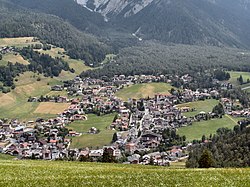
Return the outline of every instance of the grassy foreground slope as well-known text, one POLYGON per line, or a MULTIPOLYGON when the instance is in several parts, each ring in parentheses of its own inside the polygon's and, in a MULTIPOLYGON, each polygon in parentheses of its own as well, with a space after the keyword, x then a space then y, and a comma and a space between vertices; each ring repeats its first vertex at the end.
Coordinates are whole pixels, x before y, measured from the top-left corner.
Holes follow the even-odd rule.
POLYGON ((125 186, 198 186, 206 187, 215 186, 227 187, 234 186, 246 187, 249 186, 250 180, 249 176, 250 174, 250 169, 173 169, 169 169, 158 167, 131 165, 119 165, 92 163, 62 162, 27 161, 0 161, 0 170, 1 174, 0 181, 0 186, 10 187, 15 186, 32 186, 47 187, 51 186, 55 187, 70 186, 125 186))

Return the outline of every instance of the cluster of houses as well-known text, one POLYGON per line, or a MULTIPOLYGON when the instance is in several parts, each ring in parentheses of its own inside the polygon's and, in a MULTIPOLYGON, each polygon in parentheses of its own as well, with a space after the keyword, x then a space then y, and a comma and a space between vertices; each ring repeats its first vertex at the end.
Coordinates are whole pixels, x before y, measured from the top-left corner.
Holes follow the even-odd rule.
POLYGON ((15 48, 10 46, 3 46, 5 47, 0 47, 0 54, 5 54, 10 53, 15 51, 15 48))
MULTIPOLYGON (((126 102, 116 97, 115 93, 126 86, 141 83, 160 82, 171 83, 169 77, 163 75, 157 76, 147 75, 141 75, 129 76, 119 75, 107 80, 103 79, 82 78, 78 77, 71 81, 65 82, 64 85, 56 85, 51 87, 51 90, 60 92, 66 90, 72 99, 62 96, 52 96, 30 97, 28 102, 55 102, 70 103, 69 107, 55 118, 47 120, 41 119, 24 123, 14 120, 10 122, 0 120, 0 152, 13 155, 22 158, 44 159, 49 160, 75 158, 73 159, 90 158, 94 161, 98 161, 103 155, 105 149, 117 159, 122 158, 126 152, 126 163, 139 164, 149 164, 149 162, 160 165, 166 165, 170 162, 179 160, 187 157, 186 151, 186 147, 180 147, 174 146, 169 151, 161 153, 157 150, 163 139, 162 132, 167 129, 177 129, 184 126, 191 125, 193 121, 207 120, 207 117, 219 117, 209 113, 202 112, 193 117, 186 117, 185 112, 195 111, 195 108, 185 107, 178 107, 178 104, 220 97, 219 91, 215 89, 201 89, 194 91, 188 89, 178 90, 171 90, 171 94, 157 94, 152 98, 130 99, 126 102), (87 114, 94 114, 98 115, 103 114, 114 113, 118 113, 109 128, 118 134, 116 139, 111 146, 101 148, 96 150, 82 149, 70 149, 71 137, 80 136, 82 132, 70 131, 66 128, 74 121, 83 120, 87 120, 87 114), (144 151, 144 155, 137 154, 144 151)), ((222 98, 220 101, 227 113, 237 117, 250 116, 250 111, 246 110, 238 111, 232 111, 232 103, 230 99, 222 98)), ((94 134, 100 133, 94 125, 87 133, 94 134)), ((186 75, 180 78, 186 82, 192 81, 191 75, 186 75)))

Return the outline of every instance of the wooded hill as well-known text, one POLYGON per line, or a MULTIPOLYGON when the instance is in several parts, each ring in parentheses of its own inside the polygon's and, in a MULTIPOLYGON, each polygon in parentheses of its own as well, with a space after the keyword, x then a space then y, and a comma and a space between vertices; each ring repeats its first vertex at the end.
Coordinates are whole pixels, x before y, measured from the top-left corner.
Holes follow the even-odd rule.
POLYGON ((110 52, 110 48, 95 37, 85 33, 80 32, 74 27, 68 23, 59 18, 55 16, 42 13, 34 12, 27 10, 26 9, 8 2, 4 0, 0 0, 0 37, 17 37, 30 36, 39 38, 42 42, 49 43, 54 45, 65 49, 67 53, 71 58, 80 59, 84 60, 87 65, 97 66, 101 62, 102 62, 108 52, 110 52))
POLYGON ((205 70, 217 68, 224 68, 229 70, 246 71, 250 71, 250 53, 243 50, 236 49, 230 48, 224 48, 204 46, 204 47, 199 46, 181 45, 173 44, 168 46, 151 42, 142 42, 140 46, 130 47, 123 49, 116 58, 116 59, 102 68, 91 71, 84 72, 82 76, 100 77, 105 76, 111 77, 117 74, 133 75, 138 74, 177 74, 181 75, 187 73, 194 75, 198 73, 203 73, 205 70))
POLYGON ((206 149, 210 151, 211 155, 212 162, 211 163, 212 167, 250 167, 250 126, 249 128, 250 120, 241 121, 239 126, 235 126, 233 130, 225 128, 218 129, 216 134, 208 138, 208 142, 194 145, 191 149, 187 163, 187 167, 193 168, 194 167, 199 167, 199 160, 204 150, 206 149))

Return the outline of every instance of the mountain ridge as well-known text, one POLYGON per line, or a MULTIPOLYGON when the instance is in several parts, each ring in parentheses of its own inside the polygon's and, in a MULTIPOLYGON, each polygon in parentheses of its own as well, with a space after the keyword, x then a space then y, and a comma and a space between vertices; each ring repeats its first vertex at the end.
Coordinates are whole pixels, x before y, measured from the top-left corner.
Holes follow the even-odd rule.
POLYGON ((93 34, 109 42, 117 43, 121 46, 126 46, 128 42, 131 42, 131 38, 138 41, 147 40, 156 40, 166 44, 170 43, 205 46, 204 45, 250 49, 250 25, 248 24, 250 19, 250 0, 191 0, 187 1, 183 0, 148 0, 144 1, 140 0, 63 0, 53 0, 52 4, 50 0, 39 1, 41 0, 9 0, 16 4, 34 10, 55 15, 70 23, 82 31, 93 34), (122 36, 126 39, 120 41, 122 36))

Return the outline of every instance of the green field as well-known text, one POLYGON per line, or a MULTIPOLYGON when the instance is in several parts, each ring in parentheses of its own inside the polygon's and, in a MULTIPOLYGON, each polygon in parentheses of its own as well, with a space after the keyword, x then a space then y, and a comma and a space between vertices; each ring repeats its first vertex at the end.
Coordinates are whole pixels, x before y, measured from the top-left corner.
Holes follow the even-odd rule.
POLYGON ((138 84, 130 86, 120 90, 116 93, 116 96, 126 101, 130 98, 134 99, 138 99, 143 98, 152 97, 156 94, 158 93, 165 94, 169 93, 172 87, 171 85, 164 83, 146 83, 144 84, 138 84))
POLYGON ((68 129, 76 130, 75 131, 84 133, 85 132, 82 136, 73 138, 72 141, 71 147, 74 148, 93 147, 91 148, 101 147, 107 145, 109 145, 112 139, 114 132, 113 130, 109 130, 108 128, 111 124, 116 114, 111 114, 102 116, 98 116, 91 114, 90 114, 87 121, 75 122, 74 122, 68 126, 68 129), (86 134, 91 127, 94 127, 100 130, 100 134, 86 134))
POLYGON ((229 81, 230 82, 235 85, 239 85, 239 82, 237 80, 240 76, 241 74, 245 83, 246 82, 248 78, 249 80, 250 78, 250 72, 241 72, 233 71, 229 71, 231 77, 229 81))
POLYGON ((4 59, 0 60, 0 65, 6 66, 8 63, 9 62, 13 63, 14 64, 17 62, 21 64, 22 64, 26 65, 30 63, 28 61, 23 59, 23 58, 20 54, 8 53, 9 54, 5 54, 4 53, 3 58, 4 59))
POLYGON ((168 186, 173 187, 173 186, 196 187, 209 187, 213 186, 220 187, 248 187, 250 182, 250 168, 240 169, 170 169, 162 167, 145 166, 137 165, 104 164, 96 163, 63 162, 29 161, 0 161, 0 170, 1 174, 0 181, 0 186, 10 187, 17 186, 61 187, 63 186, 76 187, 86 186, 91 187, 108 186, 112 187, 116 186, 123 187, 133 186, 152 187, 160 186, 164 187, 168 186))
POLYGON ((6 46, 10 46, 21 47, 19 48, 24 47, 26 47, 30 45, 39 44, 41 43, 38 41, 34 42, 33 39, 35 37, 20 37, 18 38, 0 38, 0 47, 6 46))
POLYGON ((247 83, 247 79, 249 79, 250 81, 250 72, 241 72, 231 71, 229 72, 231 77, 229 81, 231 83, 236 86, 239 86, 240 87, 249 93, 250 93, 250 83, 247 83), (240 77, 241 74, 244 82, 243 86, 242 84, 241 86, 240 83, 236 80, 240 77))
POLYGON ((198 114, 203 111, 207 113, 210 112, 212 112, 212 110, 214 107, 215 106, 219 103, 219 101, 214 99, 211 99, 203 101, 198 101, 194 102, 186 103, 178 105, 176 106, 179 108, 186 107, 190 107, 191 109, 193 108, 197 109, 193 112, 188 112, 182 114, 187 117, 192 117, 198 114))
MULTIPOLYGON (((17 77, 18 81, 16 83, 15 81, 16 87, 16 89, 11 91, 10 93, 4 94, 0 93, 0 118, 17 118, 21 120, 30 120, 35 119, 38 117, 49 118, 57 115, 55 115, 43 113, 39 114, 34 112, 37 108, 39 105, 39 103, 31 103, 27 102, 29 96, 35 97, 48 94, 52 91, 50 91, 50 85, 61 84, 62 83, 53 78, 47 78, 41 75, 38 75, 31 72, 27 72, 17 77), (41 77, 41 81, 37 81, 37 77, 41 77)), ((57 93, 60 94, 60 92, 57 93)))
POLYGON ((198 140, 200 140, 203 135, 209 136, 211 134, 215 134, 218 128, 226 127, 232 129, 237 123, 237 119, 235 119, 227 115, 226 115, 221 119, 214 119, 206 121, 196 122, 191 125, 192 126, 183 127, 178 129, 178 134, 182 136, 185 135, 188 141, 191 141, 195 139, 198 140))

